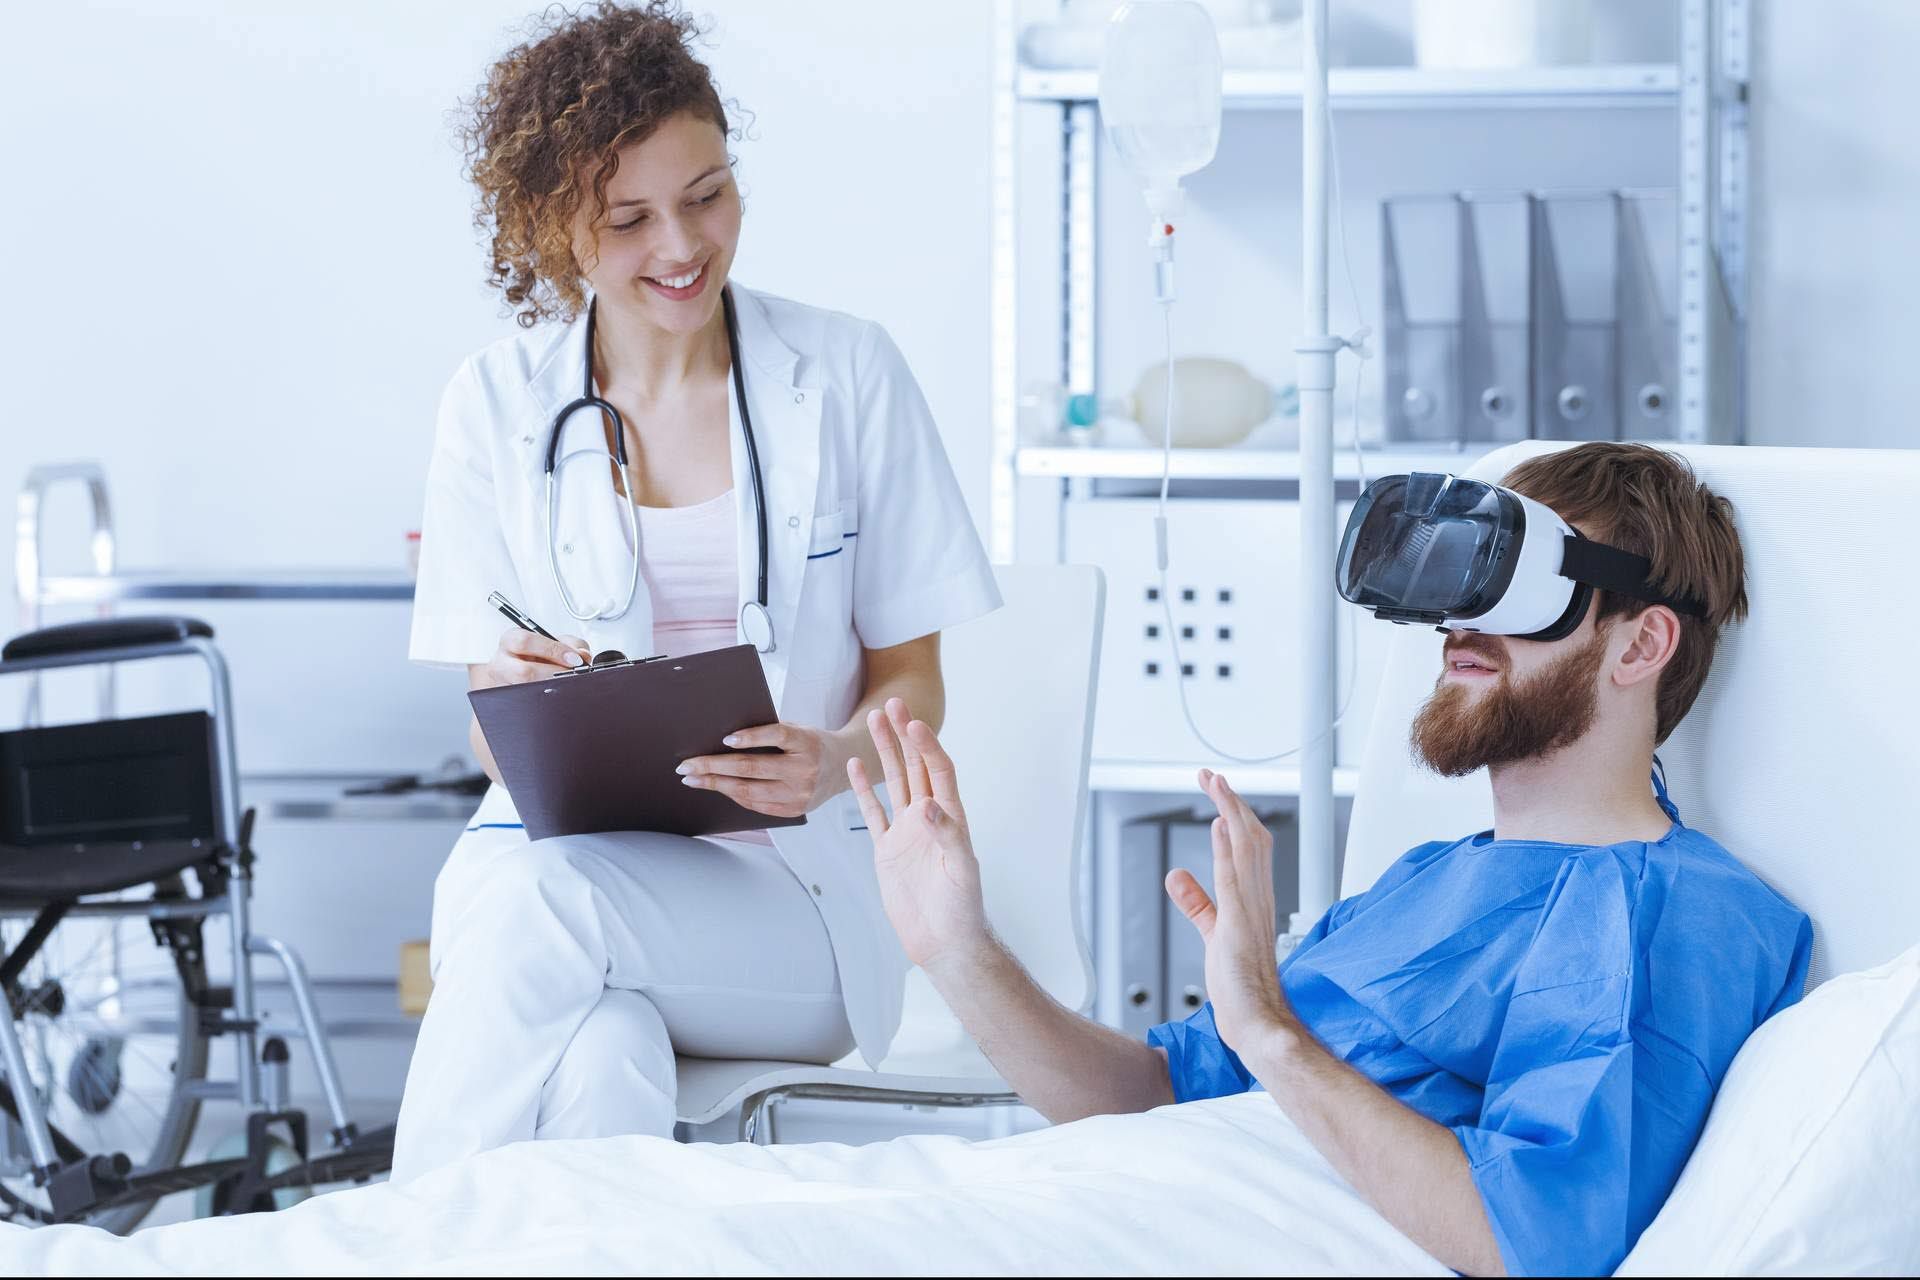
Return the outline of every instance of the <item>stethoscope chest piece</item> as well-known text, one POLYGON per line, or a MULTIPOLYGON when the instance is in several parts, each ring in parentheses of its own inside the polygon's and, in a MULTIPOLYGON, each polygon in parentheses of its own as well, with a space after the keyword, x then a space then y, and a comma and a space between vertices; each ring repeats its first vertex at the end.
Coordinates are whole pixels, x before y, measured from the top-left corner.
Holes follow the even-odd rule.
POLYGON ((761 655, 774 652, 776 647, 771 617, 766 607, 756 600, 749 600, 741 607, 740 628, 746 642, 752 645, 761 655))

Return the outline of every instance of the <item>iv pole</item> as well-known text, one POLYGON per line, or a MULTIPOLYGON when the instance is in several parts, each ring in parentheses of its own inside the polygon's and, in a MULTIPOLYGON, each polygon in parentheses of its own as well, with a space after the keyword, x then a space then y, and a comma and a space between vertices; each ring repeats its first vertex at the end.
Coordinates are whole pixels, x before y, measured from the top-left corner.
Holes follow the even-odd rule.
POLYGON ((1335 900, 1336 874, 1333 725, 1337 686, 1336 626, 1331 577, 1335 553, 1332 409, 1336 355, 1345 342, 1329 333, 1329 226, 1327 126, 1328 85, 1326 61, 1328 0, 1304 0, 1302 114, 1303 336, 1295 347, 1301 423, 1299 492, 1301 577, 1301 739, 1298 823, 1298 906, 1288 929, 1294 940, 1305 934, 1335 900))

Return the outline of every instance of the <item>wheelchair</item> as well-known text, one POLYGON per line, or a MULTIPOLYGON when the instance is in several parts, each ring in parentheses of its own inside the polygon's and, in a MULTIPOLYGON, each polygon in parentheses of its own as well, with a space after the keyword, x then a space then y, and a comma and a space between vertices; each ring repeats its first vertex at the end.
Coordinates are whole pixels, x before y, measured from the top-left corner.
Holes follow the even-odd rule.
POLYGON ((0 1220, 24 1223, 86 1222, 120 1232, 133 1229, 162 1195, 205 1188, 215 1213, 273 1208, 277 1191, 370 1176, 390 1166, 392 1128, 362 1135, 350 1120, 324 1025, 301 961, 290 948, 250 927, 252 813, 241 811, 227 667, 205 622, 183 617, 133 617, 71 623, 24 633, 0 648, 0 680, 63 668, 96 666, 105 681, 115 664, 175 657, 200 658, 211 676, 208 710, 0 731, 0 980, 9 1016, 0 1019, 0 1220), (311 1157, 306 1116, 288 1106, 289 1051, 283 1035, 304 1040, 326 1102, 330 1152, 311 1157), (234 1101, 246 1116, 246 1153, 191 1165, 184 1162, 203 1102, 234 1101), (298 1025, 277 1027, 260 1012, 254 963, 264 957, 283 973, 298 1025), (232 1078, 209 1075, 216 1040, 231 1046, 232 1078))

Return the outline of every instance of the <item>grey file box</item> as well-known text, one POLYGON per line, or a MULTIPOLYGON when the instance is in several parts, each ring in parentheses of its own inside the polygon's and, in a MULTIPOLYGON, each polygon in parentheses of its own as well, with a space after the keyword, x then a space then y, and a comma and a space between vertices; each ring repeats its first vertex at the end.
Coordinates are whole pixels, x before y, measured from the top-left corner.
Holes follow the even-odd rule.
POLYGON ((1384 308, 1385 437, 1389 442, 1474 445, 1528 438, 1662 440, 1676 436, 1678 249, 1676 198, 1667 190, 1599 190, 1516 195, 1469 192, 1397 197, 1382 203, 1382 277, 1384 308))
MULTIPOLYGON (((1196 930, 1165 894, 1164 879, 1171 869, 1187 868, 1211 895, 1213 889, 1210 814, 1184 809, 1141 817, 1123 825, 1118 872, 1121 877, 1119 898, 1121 1030, 1141 1037, 1152 1025, 1189 1016, 1205 1003, 1205 950, 1196 930)), ((1291 812, 1261 813, 1262 821, 1276 834, 1273 860, 1276 896, 1276 932, 1283 930, 1297 903, 1297 846, 1292 829, 1291 812)))
POLYGON ((1434 196, 1408 196, 1382 202, 1386 438, 1390 440, 1447 443, 1512 441, 1527 437, 1530 390, 1530 273, 1528 200, 1524 195, 1463 193, 1434 196))

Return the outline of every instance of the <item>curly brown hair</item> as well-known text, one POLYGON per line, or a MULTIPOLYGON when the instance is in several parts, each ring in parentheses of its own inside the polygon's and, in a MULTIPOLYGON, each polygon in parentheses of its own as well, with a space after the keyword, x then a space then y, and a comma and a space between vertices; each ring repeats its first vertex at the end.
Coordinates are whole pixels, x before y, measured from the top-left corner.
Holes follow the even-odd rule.
POLYGON ((457 128, 467 159, 465 175, 478 188, 474 226, 491 236, 489 282, 502 292, 523 328, 545 319, 573 320, 584 307, 583 269, 574 252, 573 229, 582 205, 590 200, 594 225, 606 215, 606 186, 617 171, 619 149, 644 140, 671 117, 690 111, 732 137, 728 117, 709 70, 690 50, 704 32, 675 0, 650 0, 630 5, 601 0, 572 12, 556 4, 528 21, 522 42, 490 67, 474 97, 459 104, 464 115, 457 128))

